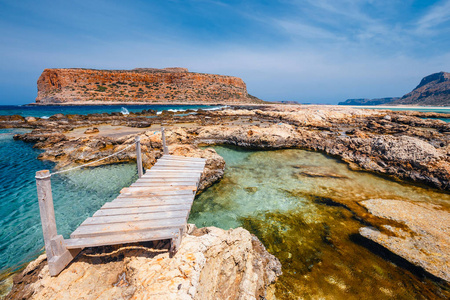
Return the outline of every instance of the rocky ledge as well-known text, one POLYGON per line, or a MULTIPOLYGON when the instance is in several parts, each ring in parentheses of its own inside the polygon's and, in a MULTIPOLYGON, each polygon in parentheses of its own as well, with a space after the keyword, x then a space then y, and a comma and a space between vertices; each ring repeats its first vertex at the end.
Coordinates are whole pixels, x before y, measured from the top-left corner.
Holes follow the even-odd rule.
POLYGON ((360 202, 363 206, 367 208, 370 214, 385 219, 385 221, 392 221, 397 222, 397 226, 392 224, 388 224, 382 225, 381 232, 377 229, 369 227, 364 227, 360 229, 360 234, 365 237, 372 240, 388 249, 394 253, 419 266, 435 276, 450 282, 450 213, 444 210, 439 206, 426 203, 410 203, 405 201, 385 199, 374 199, 360 202))
POLYGON ((270 286, 281 273, 281 264, 273 255, 269 254, 258 239, 242 228, 232 229, 227 231, 213 227, 197 229, 192 225, 188 225, 188 233, 183 238, 180 249, 173 258, 169 258, 168 242, 132 244, 84 249, 68 267, 56 277, 50 277, 45 254, 32 262, 19 274, 14 279, 14 287, 6 299, 182 299, 264 299, 271 295, 270 286))

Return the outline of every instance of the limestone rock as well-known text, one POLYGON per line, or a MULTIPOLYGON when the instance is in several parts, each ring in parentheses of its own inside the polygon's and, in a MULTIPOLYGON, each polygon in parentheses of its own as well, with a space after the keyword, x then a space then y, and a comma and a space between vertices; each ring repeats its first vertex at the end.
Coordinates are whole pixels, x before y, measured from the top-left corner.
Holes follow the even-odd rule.
POLYGON ((360 202, 370 213, 378 217, 402 223, 407 226, 407 230, 389 225, 383 226, 390 234, 384 233, 372 228, 366 227, 360 229, 361 235, 378 243, 414 264, 424 268, 428 272, 449 282, 450 282, 450 213, 440 208, 439 206, 425 203, 412 203, 399 200, 373 199, 360 202))
POLYGON ((69 69, 45 69, 37 81, 38 93, 36 104, 75 103, 79 103, 96 101, 100 103, 120 103, 129 102, 133 103, 144 102, 160 102, 168 103, 172 102, 195 103, 227 103, 240 102, 247 103, 263 102, 247 93, 246 85, 242 79, 236 77, 219 75, 187 72, 187 69, 177 68, 120 70, 69 69))
POLYGON ((56 277, 50 277, 47 264, 44 256, 33 262, 20 274, 15 279, 15 284, 7 299, 174 299, 260 299, 265 297, 267 288, 281 273, 281 264, 273 255, 269 254, 257 238, 242 228, 232 229, 227 231, 213 227, 192 230, 190 225, 191 231, 183 239, 180 249, 173 258, 169 258, 167 250, 169 244, 158 242, 164 247, 148 248, 141 244, 104 247, 109 252, 99 251, 103 248, 87 248, 63 271, 56 277))

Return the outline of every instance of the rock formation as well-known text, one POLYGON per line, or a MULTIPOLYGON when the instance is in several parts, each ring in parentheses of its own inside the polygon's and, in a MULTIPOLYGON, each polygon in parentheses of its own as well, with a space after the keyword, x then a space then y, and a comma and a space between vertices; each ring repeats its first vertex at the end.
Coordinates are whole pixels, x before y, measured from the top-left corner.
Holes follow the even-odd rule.
POLYGON ((438 72, 430 75, 423 78, 418 86, 412 91, 399 99, 392 102, 391 104, 408 104, 419 105, 442 106, 450 106, 450 73, 442 72, 438 72))
POLYGON ((401 97, 393 97, 374 99, 348 99, 343 102, 339 102, 339 105, 383 105, 381 104, 391 105, 438 106, 450 106, 450 73, 442 72, 438 72, 424 77, 415 89, 401 97))
POLYGON ((60 104, 69 103, 73 104, 106 103, 197 103, 249 103, 262 101, 247 93, 246 85, 243 80, 237 77, 189 72, 183 68, 149 69, 140 68, 131 70, 104 70, 82 69, 45 69, 37 81, 38 93, 35 104, 60 104))
POLYGON ((400 98, 396 97, 386 97, 388 98, 383 98, 369 99, 365 98, 353 99, 348 99, 343 102, 339 102, 338 105, 380 105, 389 103, 400 98))
POLYGON ((450 213, 444 210, 439 206, 426 203, 411 203, 398 200, 376 199, 359 202, 367 208, 371 214, 385 219, 401 223, 403 226, 397 227, 390 225, 384 225, 383 228, 385 232, 381 232, 374 228, 364 227, 360 229, 360 234, 382 245, 391 251, 413 263, 422 267, 430 273, 449 282, 450 282, 450 240, 449 236, 450 226, 450 213))
POLYGON ((270 284, 274 283, 281 272, 281 265, 277 258, 267 252, 265 248, 258 239, 242 228, 232 229, 227 231, 213 227, 197 229, 191 224, 188 229, 189 233, 183 238, 180 249, 174 257, 169 258, 167 242, 119 245, 84 249, 71 264, 56 277, 50 277, 45 255, 30 263, 14 280, 14 287, 6 299, 157 299, 264 299, 267 295, 267 290, 270 284))

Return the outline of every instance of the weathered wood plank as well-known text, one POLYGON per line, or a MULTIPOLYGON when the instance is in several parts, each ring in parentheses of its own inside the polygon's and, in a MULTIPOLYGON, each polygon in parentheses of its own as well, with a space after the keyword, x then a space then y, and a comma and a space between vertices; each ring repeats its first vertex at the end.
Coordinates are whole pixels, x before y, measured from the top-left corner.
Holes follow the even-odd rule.
POLYGON ((173 159, 177 160, 192 161, 196 161, 205 162, 206 160, 205 158, 191 157, 180 156, 172 155, 164 155, 159 159, 173 159))
POLYGON ((145 184, 148 186, 192 186, 197 184, 197 181, 192 181, 194 180, 188 181, 174 181, 170 182, 156 181, 149 181, 147 180, 143 181, 139 180, 130 186, 141 184, 145 184))
POLYGON ((155 212, 124 215, 102 216, 91 217, 86 219, 80 226, 92 225, 99 224, 103 224, 120 223, 137 221, 152 220, 156 220, 176 218, 186 218, 189 212, 182 210, 179 211, 155 212))
POLYGON ((185 224, 185 218, 169 218, 171 219, 150 220, 138 221, 119 223, 97 224, 93 225, 86 225, 78 227, 71 235, 71 238, 93 237, 114 234, 135 232, 151 230, 160 229, 171 227, 179 228, 185 224))
POLYGON ((144 177, 139 179, 138 181, 141 182, 196 182, 198 177, 199 176, 195 176, 195 178, 163 178, 156 176, 152 176, 154 177, 144 177))
MULTIPOLYGON (((101 208, 104 209, 119 208, 126 207, 135 207, 156 206, 167 205, 188 204, 192 204, 194 196, 190 198, 173 199, 159 200, 129 200, 129 198, 125 198, 128 200, 122 201, 118 201, 108 202, 104 204, 101 208)), ((134 199, 138 199, 140 198, 136 198, 134 199)))
POLYGON ((163 174, 147 173, 141 178, 147 179, 162 178, 160 179, 170 178, 174 178, 195 179, 193 178, 197 179, 201 177, 200 174, 185 174, 187 173, 163 174))
POLYGON ((200 168, 205 166, 205 164, 203 163, 193 162, 195 163, 189 162, 191 163, 186 163, 178 161, 170 160, 162 160, 164 161, 159 161, 152 166, 155 167, 173 167, 192 168, 200 168))
POLYGON ((179 191, 184 190, 195 191, 197 190, 197 186, 166 186, 156 187, 136 186, 137 187, 132 186, 134 187, 123 188, 120 192, 121 194, 134 193, 149 193, 165 191, 179 191))
POLYGON ((196 182, 186 183, 178 183, 174 184, 160 183, 142 182, 136 182, 129 187, 148 187, 157 188, 159 187, 167 189, 173 187, 175 191, 176 190, 179 190, 178 187, 197 187, 196 182))
POLYGON ((189 211, 192 205, 189 204, 180 204, 176 205, 157 206, 141 207, 135 207, 111 209, 100 209, 92 216, 97 217, 103 216, 122 215, 136 214, 145 213, 159 212, 178 211, 178 210, 185 211, 189 211))
POLYGON ((152 169, 154 168, 152 168, 149 173, 159 173, 157 174, 164 173, 169 173, 167 174, 176 173, 191 173, 195 174, 200 173, 200 175, 203 171, 203 169, 199 170, 201 169, 195 170, 197 169, 177 169, 159 168, 152 169))
POLYGON ((164 166, 165 165, 173 165, 187 167, 199 167, 206 164, 204 163, 206 162, 200 162, 184 161, 170 160, 160 159, 153 165, 155 166, 160 165, 164 166))
POLYGON ((123 234, 112 235, 100 236, 93 238, 87 238, 71 239, 65 240, 67 249, 72 249, 101 246, 106 245, 111 245, 131 243, 138 242, 158 240, 171 239, 176 236, 180 229, 173 228, 164 229, 155 231, 138 232, 123 234))
POLYGON ((141 197, 150 197, 171 196, 192 195, 194 191, 188 190, 180 190, 176 191, 172 190, 173 191, 169 191, 149 192, 150 191, 144 192, 132 192, 120 194, 117 198, 141 197))

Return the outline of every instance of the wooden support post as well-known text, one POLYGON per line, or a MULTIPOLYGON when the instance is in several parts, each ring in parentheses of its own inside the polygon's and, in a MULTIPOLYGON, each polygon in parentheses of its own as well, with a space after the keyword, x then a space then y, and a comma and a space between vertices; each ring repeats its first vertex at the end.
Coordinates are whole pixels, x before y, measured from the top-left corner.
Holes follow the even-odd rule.
POLYGON ((165 131, 164 127, 161 128, 162 136, 163 150, 163 154, 168 155, 169 153, 166 143, 165 135, 165 131))
POLYGON ((142 159, 141 152, 140 136, 136 136, 135 140, 136 144, 136 157, 138 173, 139 178, 141 178, 143 175, 142 159))
POLYGON ((177 233, 171 240, 171 244, 169 252, 169 255, 171 258, 176 254, 179 249, 181 242, 181 241, 183 234, 183 228, 179 228, 179 229, 177 233))
POLYGON ((36 181, 38 198, 40 213, 42 227, 46 252, 50 275, 55 276, 59 274, 64 268, 80 251, 79 249, 69 251, 66 247, 62 236, 57 234, 55 217, 50 179, 51 177, 49 170, 45 170, 36 172, 36 181))

